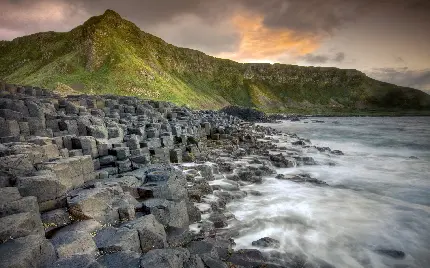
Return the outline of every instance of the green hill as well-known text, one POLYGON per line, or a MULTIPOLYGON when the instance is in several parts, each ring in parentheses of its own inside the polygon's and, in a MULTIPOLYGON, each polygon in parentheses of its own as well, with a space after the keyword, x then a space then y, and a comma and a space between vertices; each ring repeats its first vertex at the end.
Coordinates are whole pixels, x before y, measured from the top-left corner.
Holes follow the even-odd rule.
POLYGON ((430 110, 430 96, 419 90, 384 83, 367 77, 364 73, 354 70, 320 67, 305 67, 282 64, 245 64, 209 56, 199 51, 174 46, 157 37, 142 31, 134 24, 123 19, 115 11, 108 10, 102 15, 91 18, 82 25, 66 33, 48 32, 35 34, 18 38, 11 41, 0 41, 0 78, 10 83, 31 85, 49 88, 69 88, 87 93, 100 94, 104 93, 141 96, 143 98, 172 101, 178 104, 185 104, 195 108, 216 109, 231 104, 251 107, 270 112, 305 112, 320 113, 361 111, 430 110))

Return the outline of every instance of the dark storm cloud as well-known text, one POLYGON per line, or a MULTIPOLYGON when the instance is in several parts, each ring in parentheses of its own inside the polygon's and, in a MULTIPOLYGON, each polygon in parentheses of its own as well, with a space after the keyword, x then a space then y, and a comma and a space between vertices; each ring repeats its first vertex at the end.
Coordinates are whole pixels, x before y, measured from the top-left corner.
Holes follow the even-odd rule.
MULTIPOLYGON (((351 21, 370 12, 378 12, 382 16, 390 17, 390 13, 401 10, 407 16, 414 14, 430 14, 430 1, 424 0, 393 0, 389 1, 383 0, 309 0, 305 1, 299 0, 238 0, 234 1, 224 0, 201 1, 197 0, 125 0, 121 1, 113 0, 24 0, 16 1, 1 0, 0 5, 7 3, 9 7, 13 5, 23 10, 27 10, 38 3, 46 2, 55 3, 62 5, 66 4, 71 8, 84 10, 92 15, 101 13, 107 8, 115 10, 124 16, 134 21, 149 25, 167 21, 179 16, 192 14, 214 22, 240 10, 252 11, 262 15, 264 19, 264 24, 268 27, 277 27, 300 31, 313 32, 331 32, 346 22, 351 21)), ((14 24, 14 21, 2 21, 2 23, 14 24)), ((426 16, 428 20, 430 23, 430 16, 426 16)))
POLYGON ((25 35, 37 32, 53 30, 58 31, 67 31, 88 19, 88 14, 78 6, 59 0, 44 0, 40 1, 24 0, 0 0, 0 40, 5 39, 11 39, 18 36, 25 35))
POLYGON ((305 55, 302 58, 302 60, 308 63, 319 64, 326 63, 329 59, 329 57, 324 55, 315 55, 310 53, 305 55))
MULTIPOLYGON (((195 0, 41 0, 0 0, 0 39, 11 39, 17 36, 48 30, 67 31, 80 24, 91 16, 102 14, 107 9, 113 9, 122 16, 138 25, 142 30, 153 33, 173 44, 202 50, 215 55, 240 49, 257 50, 269 47, 274 44, 278 47, 276 51, 289 51, 290 40, 295 40, 298 48, 306 46, 311 48, 302 53, 314 53, 324 39, 337 34, 337 30, 352 25, 361 18, 371 15, 377 19, 377 23, 388 30, 398 32, 398 36, 412 35, 414 40, 418 38, 424 43, 430 43, 430 35, 422 33, 430 23, 430 1, 426 0, 272 0, 213 0, 209 1, 195 0), (249 25, 236 26, 233 18, 245 17, 249 25), (253 26, 259 26, 257 34, 253 34, 253 26), (277 36, 283 36, 283 40, 278 40, 277 36)), ((316 54, 307 56, 308 62, 323 63, 339 63, 344 61, 345 54, 334 56, 316 54)), ((267 58, 266 53, 260 53, 256 56, 267 58)), ((363 37, 367 32, 360 32, 363 37)))
POLYGON ((420 89, 425 91, 430 92, 430 69, 418 70, 409 70, 406 66, 401 68, 376 68, 372 70, 372 71, 368 73, 369 76, 380 80, 392 83, 399 85, 404 86, 420 89))
POLYGON ((319 54, 314 54, 310 53, 303 55, 305 56, 300 57, 300 61, 301 60, 307 63, 314 64, 322 64, 330 62, 335 62, 339 63, 345 60, 345 53, 343 52, 339 52, 334 55, 334 56, 319 54))
POLYGON ((396 56, 398 57, 394 57, 395 61, 398 63, 406 63, 404 59, 402 57, 396 56))
POLYGON ((264 25, 270 28, 287 28, 294 31, 316 33, 331 33, 346 23, 351 22, 371 12, 376 12, 395 23, 396 19, 391 13, 400 12, 405 16, 410 16, 412 20, 418 16, 422 19, 426 19, 430 24, 430 16, 425 16, 430 13, 430 1, 424 0, 410 0, 406 1, 400 0, 309 0, 268 0, 264 1, 258 0, 214 0, 210 1, 190 0, 160 0, 156 1, 150 0, 63 0, 83 8, 94 14, 100 13, 107 8, 114 9, 128 18, 142 23, 153 24, 167 21, 179 16, 194 14, 214 23, 234 13, 242 11, 250 11, 263 16, 264 25))
POLYGON ((395 24, 397 18, 393 14, 398 13, 413 20, 418 19, 430 23, 430 1, 426 0, 389 0, 320 0, 270 0, 266 1, 254 0, 244 0, 238 1, 248 8, 260 13, 264 14, 264 22, 267 27, 277 27, 309 32, 320 33, 322 32, 329 33, 349 22, 353 22, 359 18, 367 15, 370 13, 375 13, 395 24))
POLYGON ((354 19, 361 11, 366 9, 367 5, 366 1, 336 0, 324 0, 326 1, 312 0, 305 1, 297 0, 274 0, 270 1, 248 0, 243 0, 242 3, 257 12, 264 14, 264 22, 267 27, 286 28, 302 32, 310 32, 319 33, 321 32, 330 33, 336 28, 340 26, 345 22, 354 19))
POLYGON ((337 53, 333 60, 334 61, 339 63, 344 61, 345 57, 345 53, 341 52, 340 52, 338 53, 337 53))

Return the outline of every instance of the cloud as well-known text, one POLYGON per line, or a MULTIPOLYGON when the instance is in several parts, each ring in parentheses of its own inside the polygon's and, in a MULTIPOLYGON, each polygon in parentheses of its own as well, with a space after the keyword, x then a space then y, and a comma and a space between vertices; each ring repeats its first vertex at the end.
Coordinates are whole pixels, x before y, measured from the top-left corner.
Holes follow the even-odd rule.
POLYGON ((333 60, 334 61, 340 63, 338 62, 343 62, 345 58, 345 54, 344 52, 341 52, 337 53, 333 60))
POLYGON ((344 61, 345 57, 345 53, 343 52, 339 52, 334 55, 333 56, 324 54, 315 54, 309 53, 302 56, 298 58, 299 61, 303 61, 304 63, 315 64, 319 64, 332 63, 334 62, 339 63, 344 61))
POLYGON ((404 59, 402 57, 398 56, 394 57, 395 62, 402 64, 406 63, 404 59))
POLYGON ((65 1, 57 0, 29 1, 31 0, 8 1, 0 0, 0 39, 11 39, 23 35, 41 31, 53 30, 60 31, 68 31, 73 27, 85 21, 90 15, 84 10, 75 5, 65 1))
POLYGON ((331 33, 337 28, 346 22, 353 20, 368 7, 367 1, 341 0, 324 0, 326 1, 312 0, 305 1, 299 0, 276 0, 268 1, 250 0, 245 0, 240 2, 256 12, 260 13, 264 15, 264 25, 271 28, 287 28, 296 31, 312 33, 331 33))
POLYGON ((247 13, 249 14, 241 14, 239 13, 234 16, 232 20, 232 25, 237 29, 240 34, 240 43, 238 47, 238 50, 232 53, 222 53, 217 56, 246 62, 260 59, 264 59, 268 61, 276 61, 281 55, 286 53, 294 55, 304 55, 313 51, 318 47, 322 37, 312 35, 302 34, 284 29, 272 29, 263 25, 263 17, 257 14, 247 13))
POLYGON ((316 64, 326 63, 329 59, 329 57, 325 55, 317 55, 311 54, 307 54, 302 57, 302 60, 308 63, 318 63, 316 64))
MULTIPOLYGON (((429 36, 419 31, 430 24, 430 2, 426 0, 323 0, 265 0, 214 0, 210 1, 192 0, 121 0, 0 0, 0 39, 10 39, 22 35, 42 31, 67 31, 83 22, 91 16, 102 14, 107 9, 113 9, 125 18, 133 22, 143 30, 159 36, 171 44, 197 49, 212 55, 243 61, 265 61, 274 62, 280 59, 289 59, 281 62, 290 63, 303 55, 305 63, 321 64, 326 63, 337 64, 345 62, 345 54, 327 55, 318 50, 322 43, 334 37, 339 31, 352 25, 362 18, 373 14, 379 20, 371 22, 387 28, 388 30, 395 29, 400 37, 408 34, 416 36, 423 44, 430 43, 429 36)), ((357 35, 366 36, 365 32, 357 35)), ((337 50, 343 51, 344 47, 337 50)), ((348 50, 348 55, 353 55, 348 50)))
POLYGON ((411 19, 418 18, 430 22, 430 5, 428 0, 411 0, 407 1, 399 0, 327 0, 323 1, 317 0, 269 0, 265 1, 257 0, 214 0, 210 1, 190 0, 125 0, 121 1, 113 0, 18 0, 12 1, 0 0, 0 8, 2 27, 7 28, 11 25, 22 25, 22 21, 33 22, 37 24, 41 21, 62 21, 64 25, 60 24, 52 25, 58 28, 68 28, 76 22, 76 16, 80 17, 78 13, 82 13, 94 15, 102 13, 106 9, 112 9, 129 19, 136 22, 141 26, 151 26, 157 24, 164 24, 169 21, 173 22, 176 18, 184 16, 197 16, 209 23, 216 23, 226 19, 238 13, 251 13, 258 14, 263 18, 262 23, 266 28, 277 29, 288 29, 292 31, 318 35, 332 33, 337 29, 347 23, 352 22, 370 13, 375 12, 392 22, 396 22, 396 18, 391 15, 396 12, 400 12, 411 19))
POLYGON ((215 55, 223 52, 227 53, 236 51, 240 43, 241 36, 237 29, 231 26, 230 21, 224 21, 215 25, 208 23, 201 18, 193 15, 188 15, 175 19, 173 23, 168 22, 158 24, 148 27, 147 31, 154 33, 167 42, 172 43, 178 46, 196 49, 215 55))
POLYGON ((411 70, 407 67, 402 67, 400 68, 376 68, 367 73, 369 76, 382 81, 393 83, 397 85, 415 88, 425 91, 430 92, 430 69, 416 70, 411 70))

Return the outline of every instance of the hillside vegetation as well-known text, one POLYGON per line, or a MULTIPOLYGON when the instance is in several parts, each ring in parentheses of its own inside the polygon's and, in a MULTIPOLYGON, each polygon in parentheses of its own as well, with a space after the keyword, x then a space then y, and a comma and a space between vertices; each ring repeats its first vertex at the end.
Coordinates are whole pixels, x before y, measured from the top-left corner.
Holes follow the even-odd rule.
POLYGON ((68 89, 93 94, 105 93, 137 96, 159 100, 166 100, 182 105, 187 105, 194 108, 217 109, 231 104, 252 107, 268 112, 329 113, 395 111, 419 110, 424 113, 430 109, 430 96, 419 90, 393 85, 375 80, 358 71, 323 67, 305 67, 282 64, 245 64, 209 56, 199 51, 174 46, 157 37, 142 31, 134 24, 123 19, 115 11, 108 10, 102 15, 91 18, 82 25, 66 33, 48 32, 35 34, 8 41, 0 41, 0 78, 10 83, 38 86, 55 89, 68 89))

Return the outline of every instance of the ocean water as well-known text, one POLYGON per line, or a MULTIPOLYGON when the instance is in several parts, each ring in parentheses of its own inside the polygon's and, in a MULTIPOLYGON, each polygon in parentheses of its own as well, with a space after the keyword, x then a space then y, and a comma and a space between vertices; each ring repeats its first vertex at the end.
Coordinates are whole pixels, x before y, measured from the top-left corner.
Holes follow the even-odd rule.
MULTIPOLYGON (((252 241, 268 236, 280 240, 281 244, 280 251, 305 254, 312 259, 321 259, 337 267, 430 267, 430 117, 355 117, 353 118, 312 118, 296 122, 286 121, 280 124, 265 124, 286 133, 295 133, 300 137, 310 139, 312 145, 327 146, 334 150, 341 150, 345 154, 341 156, 324 154, 312 149, 302 149, 304 154, 312 157, 321 164, 276 170, 282 174, 293 174, 306 173, 329 184, 325 187, 276 179, 274 176, 265 178, 263 184, 247 186, 245 190, 259 190, 263 196, 249 195, 243 199, 230 203, 228 208, 235 216, 238 221, 232 225, 240 229, 239 237, 235 237, 236 248, 252 248, 252 241), (311 120, 321 120, 325 123, 316 123, 311 120), (336 165, 327 165, 330 161, 336 165), (404 252, 404 257, 398 251, 404 252)), ((280 145, 289 145, 292 139, 281 140, 280 145)))

